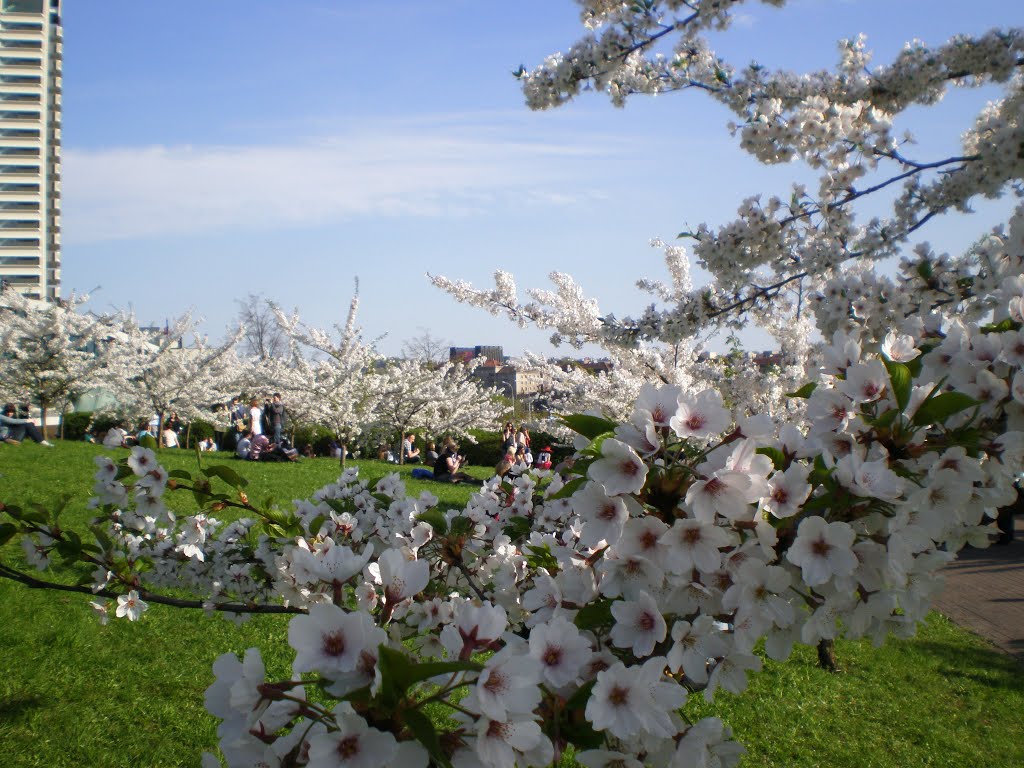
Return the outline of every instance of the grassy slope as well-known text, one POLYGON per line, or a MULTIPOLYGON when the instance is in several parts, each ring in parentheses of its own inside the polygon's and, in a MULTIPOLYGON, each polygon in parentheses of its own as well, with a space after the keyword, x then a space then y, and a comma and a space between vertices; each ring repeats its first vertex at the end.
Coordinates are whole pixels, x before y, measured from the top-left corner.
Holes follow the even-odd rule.
MULTIPOLYGON (((217 618, 154 606, 138 624, 116 621, 101 628, 83 597, 31 590, 0 580, 0 764, 14 768, 33 766, 158 766, 198 765, 198 752, 216 745, 215 721, 203 710, 202 692, 212 680, 211 663, 221 653, 259 645, 272 675, 287 676, 290 656, 285 639, 286 617, 258 617, 239 627, 217 618)), ((741 698, 722 696, 715 707, 750 750, 746 766, 1024 766, 1024 667, 937 616, 933 617, 916 640, 891 642, 878 652, 863 643, 839 643, 838 654, 845 673, 832 676, 815 668, 812 651, 798 653, 787 665, 768 664, 764 673, 753 677, 750 692, 741 698)), ((18 447, 0 445, 0 500, 8 503, 52 499, 64 492, 75 496, 64 523, 84 522, 96 447, 83 444, 60 444, 52 451, 30 444, 18 447)), ((252 499, 301 497, 338 476, 337 463, 330 460, 310 460, 299 465, 249 464, 225 459, 249 478, 252 499)), ((472 489, 409 481, 410 494, 427 488, 451 505, 464 501, 472 489)), ((168 467, 194 469, 196 459, 188 453, 165 453, 160 457, 168 467)), ((362 474, 377 478, 396 467, 361 461, 362 474)), ((20 561, 20 550, 8 545, 2 554, 9 561, 20 561)), ((697 699, 687 709, 694 715, 712 711, 697 699)), ((187 509, 188 496, 177 495, 174 506, 187 509)))

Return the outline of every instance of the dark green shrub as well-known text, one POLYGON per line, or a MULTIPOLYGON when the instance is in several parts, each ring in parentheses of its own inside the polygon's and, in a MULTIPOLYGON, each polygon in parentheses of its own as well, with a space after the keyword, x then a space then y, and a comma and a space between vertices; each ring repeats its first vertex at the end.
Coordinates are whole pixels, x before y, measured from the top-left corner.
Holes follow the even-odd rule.
POLYGON ((544 447, 550 447, 552 450, 552 460, 553 466, 558 464, 573 455, 575 451, 571 444, 566 444, 562 442, 556 437, 547 432, 539 431, 531 431, 531 449, 535 457, 544 447))
POLYGON ((501 434, 495 431, 471 430, 470 434, 475 438, 476 444, 467 439, 459 440, 460 452, 466 456, 469 464, 480 466, 494 466, 501 460, 501 434))
MULTIPOLYGON (((94 416, 90 430, 93 435, 98 440, 111 428, 121 423, 122 419, 110 414, 100 414, 94 416)), ((129 425, 122 425, 127 429, 129 425)))
POLYGON ((77 411, 65 413, 63 419, 63 439, 71 441, 81 441, 83 438, 93 418, 93 413, 90 411, 77 411))
POLYGON ((296 425, 295 428, 285 429, 295 448, 302 451, 306 445, 312 445, 314 453, 318 456, 330 456, 330 443, 335 439, 335 435, 328 429, 320 425, 296 425))
POLYGON ((199 442, 207 438, 211 438, 215 436, 215 426, 210 422, 200 419, 194 419, 187 427, 183 428, 179 435, 179 439, 183 447, 190 448, 194 446, 199 442))

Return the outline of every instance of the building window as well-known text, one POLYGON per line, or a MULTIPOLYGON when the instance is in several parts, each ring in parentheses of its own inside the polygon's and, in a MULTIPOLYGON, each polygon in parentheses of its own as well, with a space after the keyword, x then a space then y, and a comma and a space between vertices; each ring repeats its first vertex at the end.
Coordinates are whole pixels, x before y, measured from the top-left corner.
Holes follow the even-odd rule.
POLYGON ((3 11, 9 13, 30 13, 39 14, 43 12, 44 8, 44 0, 3 0, 3 11))

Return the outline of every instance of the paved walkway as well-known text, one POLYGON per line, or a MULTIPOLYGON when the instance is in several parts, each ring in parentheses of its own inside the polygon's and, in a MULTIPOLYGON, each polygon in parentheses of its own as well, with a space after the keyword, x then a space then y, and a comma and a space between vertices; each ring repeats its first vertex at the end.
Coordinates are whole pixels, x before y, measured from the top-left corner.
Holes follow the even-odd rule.
POLYGON ((1024 663, 1024 516, 1017 516, 1015 540, 1004 546, 991 546, 987 549, 965 549, 960 552, 958 559, 944 569, 946 584, 943 593, 935 603, 934 608, 957 624, 974 632, 1024 663))

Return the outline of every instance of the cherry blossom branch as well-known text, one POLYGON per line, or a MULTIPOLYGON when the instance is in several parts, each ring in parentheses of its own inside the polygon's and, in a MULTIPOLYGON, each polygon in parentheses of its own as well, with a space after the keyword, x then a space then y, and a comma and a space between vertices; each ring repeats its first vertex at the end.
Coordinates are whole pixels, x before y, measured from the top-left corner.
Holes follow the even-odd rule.
MULTIPOLYGON (((145 601, 177 608, 211 610, 220 612, 262 614, 306 614, 308 609, 279 605, 227 603, 214 603, 198 600, 187 600, 168 597, 137 589, 138 594, 145 601)), ((7 566, 0 564, 0 577, 21 583, 29 588, 71 592, 115 599, 122 594, 109 589, 94 590, 84 585, 69 585, 41 580, 7 566)))

